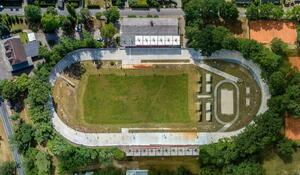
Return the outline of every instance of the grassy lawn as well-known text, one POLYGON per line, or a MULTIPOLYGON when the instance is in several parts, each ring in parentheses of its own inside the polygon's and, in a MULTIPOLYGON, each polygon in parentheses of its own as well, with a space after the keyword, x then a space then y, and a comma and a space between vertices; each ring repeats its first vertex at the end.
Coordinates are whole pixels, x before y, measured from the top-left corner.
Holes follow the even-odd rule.
POLYGON ((28 43, 28 37, 26 32, 21 32, 20 34, 19 32, 20 39, 23 44, 24 44, 28 43))
POLYGON ((266 170, 266 175, 294 175, 299 174, 300 170, 300 149, 298 149, 298 151, 293 154, 292 159, 291 161, 287 162, 283 161, 277 154, 273 153, 269 153, 269 155, 267 155, 263 163, 263 165, 266 170))
POLYGON ((190 119, 188 107, 188 74, 166 75, 145 75, 141 76, 129 75, 118 75, 109 74, 105 75, 89 75, 82 100, 83 104, 83 112, 84 118, 87 123, 116 124, 124 123, 143 123, 148 122, 152 123, 185 122, 190 122, 190 119))

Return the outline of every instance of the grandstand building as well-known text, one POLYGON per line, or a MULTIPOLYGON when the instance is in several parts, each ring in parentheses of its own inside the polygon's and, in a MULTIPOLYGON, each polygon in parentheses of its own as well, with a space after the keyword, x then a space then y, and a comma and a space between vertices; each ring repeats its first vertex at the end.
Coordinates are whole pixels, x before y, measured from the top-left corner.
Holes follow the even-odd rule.
POLYGON ((122 47, 180 47, 180 43, 179 28, 178 19, 172 18, 125 18, 121 20, 120 37, 120 43, 122 47))

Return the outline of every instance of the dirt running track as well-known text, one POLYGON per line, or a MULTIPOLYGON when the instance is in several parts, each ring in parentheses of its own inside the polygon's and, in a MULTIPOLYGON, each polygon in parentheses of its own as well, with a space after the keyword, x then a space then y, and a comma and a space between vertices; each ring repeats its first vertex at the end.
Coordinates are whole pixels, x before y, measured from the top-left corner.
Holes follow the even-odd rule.
POLYGON ((266 44, 271 43, 272 39, 276 38, 280 38, 283 41, 288 44, 295 44, 295 43, 297 39, 296 24, 292 22, 280 21, 275 21, 260 20, 256 21, 252 21, 249 23, 250 33, 250 38, 255 40, 261 43, 265 43, 266 44))

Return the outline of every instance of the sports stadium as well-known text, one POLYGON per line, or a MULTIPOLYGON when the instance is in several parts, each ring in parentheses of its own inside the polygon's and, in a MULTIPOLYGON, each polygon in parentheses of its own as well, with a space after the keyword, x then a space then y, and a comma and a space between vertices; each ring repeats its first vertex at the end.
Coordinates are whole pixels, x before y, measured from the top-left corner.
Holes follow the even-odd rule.
POLYGON ((73 143, 88 146, 117 146, 123 149, 127 155, 141 156, 166 155, 198 155, 197 146, 214 142, 221 138, 228 137, 238 134, 245 126, 250 124, 254 116, 266 110, 266 101, 269 96, 268 89, 260 76, 260 70, 256 65, 242 57, 238 52, 226 51, 221 51, 209 57, 205 57, 199 52, 190 49, 166 48, 157 49, 149 48, 128 48, 123 50, 103 49, 81 49, 70 53, 55 66, 50 77, 50 82, 53 87, 51 103, 52 107, 54 128, 63 136, 73 143))

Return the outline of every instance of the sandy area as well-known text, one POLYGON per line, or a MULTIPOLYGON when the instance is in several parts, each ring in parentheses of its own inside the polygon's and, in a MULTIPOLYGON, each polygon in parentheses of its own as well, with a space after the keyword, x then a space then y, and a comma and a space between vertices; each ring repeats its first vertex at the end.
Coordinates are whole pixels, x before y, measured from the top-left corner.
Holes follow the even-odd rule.
POLYGON ((250 38, 262 43, 271 43, 272 39, 275 38, 279 38, 285 42, 289 44, 295 44, 297 37, 296 28, 296 24, 292 22, 278 21, 265 21, 261 20, 259 21, 253 21, 249 23, 250 31, 250 38))
POLYGON ((300 70, 300 57, 289 57, 289 61, 291 65, 291 66, 295 67, 299 72, 300 70))
POLYGON ((225 115, 233 115, 234 113, 234 106, 233 102, 234 96, 233 98, 234 93, 233 90, 221 89, 221 113, 225 115))
POLYGON ((8 143, 8 138, 6 136, 3 124, 1 118, 0 120, 0 162, 2 162, 12 160, 12 154, 10 148, 9 141, 8 143))

